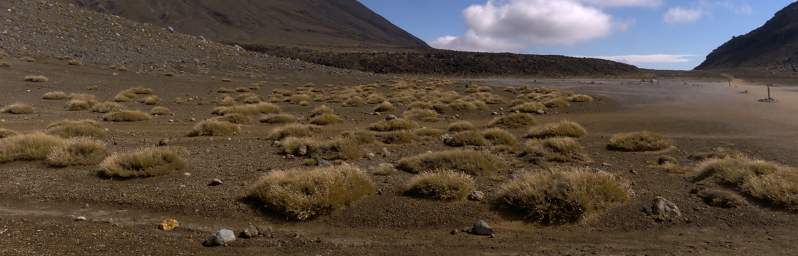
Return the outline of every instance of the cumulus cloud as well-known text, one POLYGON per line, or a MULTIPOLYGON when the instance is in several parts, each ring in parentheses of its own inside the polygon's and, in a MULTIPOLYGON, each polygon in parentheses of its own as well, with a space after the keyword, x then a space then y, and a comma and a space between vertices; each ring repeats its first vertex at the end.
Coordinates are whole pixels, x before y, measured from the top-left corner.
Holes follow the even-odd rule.
POLYGON ((458 50, 479 51, 508 51, 515 52, 520 51, 532 44, 563 44, 567 45, 590 40, 607 36, 612 32, 614 23, 612 17, 598 8, 587 5, 583 2, 591 2, 607 4, 630 4, 648 1, 642 0, 488 0, 484 5, 471 5, 462 12, 469 30, 462 36, 448 36, 439 38, 430 43, 433 47, 458 50))
POLYGON ((704 15, 704 11, 700 8, 690 9, 692 8, 677 7, 673 7, 668 10, 665 14, 663 18, 666 23, 671 24, 681 24, 690 23, 700 20, 704 15))
POLYGON ((578 0, 586 4, 594 5, 598 6, 615 7, 653 7, 660 6, 663 1, 661 0, 578 0))
POLYGON ((679 54, 651 54, 649 55, 632 55, 610 56, 590 56, 593 58, 603 59, 630 64, 652 64, 675 63, 685 63, 690 61, 689 58, 695 55, 679 54))

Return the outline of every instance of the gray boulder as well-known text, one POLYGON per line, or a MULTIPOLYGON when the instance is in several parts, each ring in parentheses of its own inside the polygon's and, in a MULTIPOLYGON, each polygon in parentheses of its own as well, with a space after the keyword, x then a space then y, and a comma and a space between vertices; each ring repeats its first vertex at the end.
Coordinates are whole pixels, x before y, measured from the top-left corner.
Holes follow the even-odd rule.
POLYGON ((235 233, 229 229, 222 229, 207 238, 203 245, 211 247, 214 246, 225 246, 236 239, 235 233))
POLYGON ((483 236, 489 236, 494 234, 495 232, 493 228, 486 222, 483 220, 479 220, 478 222, 474 224, 470 231, 471 234, 483 236))

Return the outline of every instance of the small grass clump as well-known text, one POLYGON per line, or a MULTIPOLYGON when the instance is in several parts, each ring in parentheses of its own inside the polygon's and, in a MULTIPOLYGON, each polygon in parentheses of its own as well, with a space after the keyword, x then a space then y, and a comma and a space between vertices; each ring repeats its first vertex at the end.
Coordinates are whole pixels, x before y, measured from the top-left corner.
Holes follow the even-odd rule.
POLYGON ((222 136, 231 136, 239 134, 241 130, 240 126, 236 124, 227 121, 214 119, 210 119, 201 122, 194 126, 191 132, 187 135, 190 137, 209 136, 207 137, 222 136))
POLYGON ((21 115, 34 113, 35 110, 34 107, 28 104, 24 103, 15 103, 10 105, 9 105, 0 109, 0 112, 8 114, 21 115))
POLYGON ((337 115, 328 113, 325 113, 311 118, 310 123, 316 125, 324 126, 329 125, 341 123, 344 121, 342 118, 337 115))
POLYGON ((13 130, 5 128, 0 128, 0 139, 2 139, 18 135, 19 133, 13 130))
POLYGON ((611 150, 627 152, 637 152, 658 151, 670 148, 673 145, 672 141, 659 134, 646 131, 641 132, 637 132, 616 134, 611 138, 607 147, 611 150))
POLYGON ((22 134, 5 138, 0 140, 0 163, 15 161, 27 161, 44 160, 50 152, 52 148, 63 143, 63 139, 55 136, 42 133, 35 133, 31 134, 22 134))
POLYGON ((94 120, 82 120, 74 121, 66 120, 64 121, 56 122, 49 125, 45 131, 47 134, 54 135, 64 138, 84 137, 99 138, 105 137, 106 133, 104 129, 94 120))
POLYGON ((534 138, 541 139, 555 137, 565 137, 580 138, 587 135, 587 130, 578 123, 566 120, 554 123, 549 123, 532 127, 528 130, 527 137, 530 138, 534 138))
POLYGON ((445 169, 444 171, 436 171, 423 173, 412 178, 404 185, 404 194, 412 196, 444 201, 455 201, 465 199, 468 195, 474 191, 475 187, 474 179, 470 175, 445 169))
POLYGON ((105 101, 107 102, 102 102, 95 104, 91 107, 91 111, 97 113, 103 113, 103 114, 121 110, 124 109, 124 106, 118 103, 109 101, 105 101))
POLYGON ((560 97, 556 97, 558 98, 551 99, 543 103, 548 108, 566 108, 570 106, 570 103, 564 99, 560 97))
POLYGON ((348 207, 363 198, 375 193, 376 187, 367 174, 356 167, 348 165, 342 165, 306 170, 296 170, 274 171, 264 176, 255 183, 250 192, 250 197, 265 205, 268 209, 284 215, 291 219, 303 221, 341 209, 348 207))
POLYGON ((100 164, 101 169, 100 174, 107 177, 118 178, 143 178, 164 175, 184 169, 187 165, 185 160, 181 156, 177 149, 173 148, 160 147, 158 148, 146 148, 138 150, 134 152, 122 153, 115 153, 103 160, 100 164))
POLYGON ((409 130, 417 128, 418 124, 412 121, 405 119, 394 119, 390 120, 385 120, 375 123, 374 123, 369 126, 369 130, 382 132, 392 131, 409 130))
POLYGON ((491 127, 497 127, 509 129, 515 129, 528 127, 536 124, 536 121, 534 117, 528 114, 524 113, 514 113, 499 117, 498 117, 491 121, 489 125, 491 127))
POLYGON ((260 102, 262 103, 250 104, 238 105, 227 107, 219 107, 214 110, 214 114, 220 115, 224 115, 234 113, 238 113, 248 115, 252 115, 269 114, 278 113, 282 111, 280 107, 274 104, 266 102, 260 102))
POLYGON ((27 82, 40 83, 48 82, 49 80, 46 76, 40 75, 27 75, 29 76, 25 76, 23 80, 27 82))
POLYGON ((84 100, 80 99, 71 99, 65 103, 65 110, 70 111, 83 111, 88 110, 92 108, 92 103, 89 101, 84 100))
POLYGON ((471 122, 465 121, 460 121, 449 124, 448 129, 449 132, 457 132, 470 131, 476 129, 475 124, 474 126, 471 122))
POLYGON ((69 95, 66 93, 62 91, 52 91, 45 93, 42 97, 42 99, 47 100, 65 100, 69 98, 69 95))
POLYGON ((557 137, 555 138, 551 138, 539 140, 532 140, 527 143, 523 150, 522 156, 529 157, 532 162, 542 163, 543 161, 567 163, 568 162, 588 162, 590 159, 585 150, 578 141, 572 138, 564 137, 557 137))
POLYGON ((161 100, 161 98, 155 95, 150 95, 139 99, 138 102, 147 105, 157 105, 161 100))
POLYGON ((445 130, 432 128, 427 127, 423 127, 423 128, 416 129, 414 132, 416 136, 423 137, 438 137, 446 133, 446 131, 445 130))
POLYGON ((388 101, 384 101, 381 103, 376 107, 375 106, 374 112, 382 113, 387 112, 391 112, 396 111, 396 107, 390 102, 388 101))
POLYGON ((415 142, 417 138, 416 134, 410 131, 404 130, 399 131, 383 132, 375 135, 377 140, 383 143, 388 144, 407 144, 415 142))
POLYGON ((476 146, 484 146, 488 144, 488 141, 484 138, 482 133, 477 131, 465 131, 446 136, 443 140, 444 144, 453 147, 476 146))
POLYGON ((599 171, 592 171, 580 168, 562 167, 543 173, 528 174, 508 182, 499 188, 496 203, 499 207, 514 211, 525 217, 527 220, 544 224, 563 224, 574 223, 628 202, 631 197, 628 185, 610 173, 599 171))
POLYGON ((537 102, 528 102, 515 106, 510 110, 515 111, 523 113, 541 113, 547 109, 547 108, 544 104, 537 102))
POLYGON ((274 124, 285 124, 294 123, 298 121, 297 117, 293 115, 289 114, 268 114, 270 115, 265 115, 259 119, 261 123, 274 124))
POLYGON ((590 102, 594 101, 594 98, 588 95, 580 94, 574 94, 576 95, 572 95, 566 98, 567 101, 572 102, 582 103, 586 102, 590 102))
POLYGON ((314 126, 298 124, 289 124, 283 126, 272 129, 268 137, 273 140, 281 140, 288 137, 309 137, 313 136, 315 128, 314 126))
POLYGON ((133 122, 146 121, 152 118, 149 114, 141 111, 129 110, 123 110, 121 111, 117 111, 109 113, 103 116, 103 121, 116 122, 133 122))
POLYGON ((311 117, 313 117, 326 114, 334 114, 334 110, 328 106, 326 105, 322 105, 312 110, 311 115, 311 117))
POLYGON ((411 120, 414 120, 424 122, 435 122, 439 121, 437 112, 433 110, 423 109, 412 109, 408 110, 403 113, 404 118, 411 120))
POLYGON ((483 137, 489 142, 493 145, 497 145, 512 146, 518 144, 516 137, 511 133, 503 129, 499 128, 492 128, 486 130, 482 132, 483 137))
POLYGON ((219 120, 229 122, 235 124, 246 124, 251 122, 251 118, 247 115, 242 114, 238 113, 230 113, 232 114, 227 114, 221 117, 216 117, 215 120, 219 120))
POLYGON ((502 161, 493 155, 488 153, 478 151, 466 150, 451 150, 449 151, 443 151, 426 153, 411 157, 404 158, 399 161, 397 168, 406 172, 415 173, 444 169, 457 171, 473 175, 488 175, 496 173, 504 169, 505 165, 502 161))
POLYGON ((169 108, 161 106, 155 106, 148 112, 153 116, 164 116, 173 115, 173 113, 169 108))
POLYGON ((102 142, 94 139, 83 137, 67 139, 65 142, 53 147, 47 156, 45 161, 48 166, 60 168, 71 166, 86 166, 99 164, 107 155, 107 150, 106 145, 102 142))
POLYGON ((700 163, 696 169, 697 176, 693 179, 698 182, 710 182, 732 188, 771 207, 793 211, 798 211, 798 172, 793 168, 761 160, 756 160, 745 157, 730 157, 721 159, 709 159, 700 163))

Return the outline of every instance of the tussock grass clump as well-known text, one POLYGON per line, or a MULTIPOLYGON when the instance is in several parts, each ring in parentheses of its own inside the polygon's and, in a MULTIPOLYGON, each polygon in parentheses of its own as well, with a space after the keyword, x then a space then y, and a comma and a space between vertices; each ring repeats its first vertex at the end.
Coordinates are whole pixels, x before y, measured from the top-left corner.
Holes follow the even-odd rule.
POLYGON ((150 114, 153 116, 163 116, 172 115, 173 113, 169 108, 161 106, 155 106, 150 110, 150 114))
POLYGON ((138 102, 147 105, 154 105, 158 104, 161 100, 162 99, 158 96, 154 95, 150 95, 139 99, 138 102))
POLYGON ((269 135, 269 138, 275 140, 281 140, 288 137, 309 137, 313 136, 314 132, 317 128, 313 126, 308 125, 296 124, 290 124, 272 129, 269 135))
POLYGON ((538 102, 528 102, 513 107, 511 110, 513 111, 517 111, 523 113, 541 113, 539 112, 544 111, 548 108, 543 104, 538 102))
POLYGON ((501 145, 512 146, 518 144, 516 137, 511 133, 503 129, 499 128, 492 128, 486 130, 482 132, 483 137, 489 142, 493 145, 501 145))
MULTIPOLYGON (((118 103, 114 102, 106 101, 108 102, 101 102, 96 104, 91 107, 91 111, 97 113, 108 113, 121 110, 124 109, 124 106, 118 103)), ((67 107, 68 110, 71 107, 67 107)))
POLYGON ((310 123, 316 125, 324 126, 329 125, 340 123, 344 121, 340 116, 333 114, 326 113, 328 114, 322 114, 311 118, 310 123))
POLYGON ((611 150, 629 152, 636 152, 657 151, 669 148, 673 145, 672 141, 659 134, 646 131, 641 132, 637 132, 616 134, 611 138, 607 147, 611 150))
POLYGON ((524 113, 513 113, 504 116, 498 117, 491 121, 489 125, 491 127, 498 127, 510 129, 525 128, 536 124, 536 121, 534 117, 528 114, 524 113))
POLYGON ((260 102, 262 103, 250 104, 238 105, 227 107, 219 107, 214 110, 214 114, 220 115, 224 115, 233 113, 237 113, 247 115, 252 115, 269 114, 278 113, 282 111, 280 107, 274 104, 266 102, 260 102))
POLYGON ((82 120, 74 121, 67 120, 53 123, 48 126, 45 132, 48 134, 55 135, 64 138, 82 137, 101 138, 105 137, 106 133, 104 129, 94 120, 82 120))
POLYGON ((445 130, 432 128, 427 127, 423 127, 423 128, 416 129, 414 132, 416 136, 423 137, 438 137, 446 133, 446 131, 445 130))
POLYGON ((85 100, 75 99, 71 99, 65 103, 65 110, 70 111, 83 111, 88 110, 92 108, 92 106, 91 102, 85 100))
POLYGON ((770 207, 798 211, 798 172, 793 168, 761 160, 756 160, 745 157, 731 157, 720 159, 710 159, 700 163, 696 169, 697 174, 694 180, 700 182, 712 182, 724 186, 733 188, 739 192, 765 203, 770 207))
POLYGON ((42 97, 42 99, 47 100, 65 100, 69 98, 69 95, 66 93, 62 91, 52 91, 45 93, 42 97))
POLYGON ((131 122, 146 121, 152 118, 149 114, 141 111, 129 110, 124 110, 120 111, 117 111, 109 113, 103 116, 103 121, 116 122, 131 122))
POLYGON ((375 123, 374 123, 369 126, 369 130, 382 132, 391 131, 408 130, 417 128, 418 124, 412 121, 405 119, 394 119, 392 120, 385 120, 375 123))
POLYGON ((630 190, 627 184, 608 172, 592 171, 580 168, 562 167, 543 173, 527 174, 502 185, 497 192, 498 196, 495 202, 499 207, 514 211, 525 217, 527 220, 544 224, 565 224, 577 222, 623 204, 630 200, 630 190))
POLYGON ((401 130, 399 131, 383 132, 375 135, 377 140, 383 143, 388 144, 408 144, 416 141, 417 137, 415 133, 405 130, 401 130))
POLYGON ((63 143, 63 139, 55 136, 42 133, 34 133, 30 134, 22 134, 5 138, 0 140, 0 163, 15 161, 25 161, 44 160, 50 152, 52 148, 63 143))
POLYGON ((547 108, 565 108, 570 106, 570 103, 561 97, 557 97, 546 101, 544 104, 547 108))
POLYGON ((239 125, 223 120, 210 119, 201 122, 194 126, 192 130, 188 135, 190 137, 207 136, 211 137, 216 136, 231 136, 239 134, 241 129, 239 125))
POLYGON ((346 107, 358 107, 362 106, 366 104, 366 100, 359 96, 355 96, 353 97, 349 97, 342 105, 346 107))
POLYGON ((528 130, 527 137, 530 138, 537 138, 564 137, 580 138, 587 135, 587 130, 579 124, 575 122, 566 120, 564 120, 554 123, 549 123, 532 127, 528 130))
POLYGON ((34 113, 35 110, 33 106, 30 105, 25 103, 15 103, 10 105, 9 105, 0 109, 0 112, 8 114, 13 114, 17 115, 30 114, 34 113))
POLYGON ((566 98, 568 102, 590 102, 594 101, 593 97, 589 96, 590 95, 578 94, 574 94, 576 95, 572 95, 566 98))
POLYGON ((23 80, 27 82, 41 83, 48 82, 49 80, 46 76, 40 75, 27 75, 29 76, 25 76, 23 80))
POLYGON ((356 160, 362 157, 366 153, 360 146, 367 143, 359 140, 359 138, 351 136, 341 136, 331 140, 320 141, 313 138, 305 137, 288 137, 279 142, 282 153, 298 156, 309 157, 320 159, 335 160, 339 159, 348 160, 356 160))
POLYGON ((5 128, 0 128, 0 139, 2 139, 18 135, 19 134, 15 131, 5 128))
POLYGON ((296 170, 274 171, 260 178, 251 189, 250 197, 265 205, 269 209, 293 219, 303 221, 347 207, 363 198, 375 193, 376 187, 366 173, 356 167, 347 165, 342 165, 306 170, 296 170))
POLYGON ((107 177, 124 178, 143 178, 164 175, 184 169, 187 165, 185 160, 181 157, 179 151, 175 148, 170 148, 160 147, 158 148, 146 148, 138 150, 134 152, 122 153, 115 153, 108 157, 100 163, 101 170, 100 174, 107 177))
POLYGON ((449 124, 448 129, 449 132, 455 132, 470 131, 475 129, 476 127, 471 122, 465 121, 460 121, 449 124))
POLYGON ((322 105, 320 106, 315 108, 311 113, 311 117, 313 117, 326 114, 334 114, 334 110, 326 105, 322 105))
POLYGON ((433 110, 423 109, 412 109, 408 110, 403 113, 404 118, 423 122, 436 122, 440 119, 438 119, 438 114, 437 112, 433 110))
POLYGON ((475 188, 475 184, 474 180, 470 175, 449 170, 428 172, 416 176, 410 179, 404 186, 404 194, 417 197, 428 198, 435 200, 451 201, 462 200, 466 198, 475 188))
POLYGON ((107 155, 107 150, 106 146, 103 142, 93 139, 84 137, 67 139, 65 142, 54 147, 52 149, 46 157, 46 164, 52 167, 82 166, 95 165, 100 163, 107 155))
POLYGON ((530 158, 534 162, 548 161, 553 162, 584 162, 591 161, 585 150, 578 141, 572 138, 564 137, 555 137, 546 139, 529 141, 523 150, 523 155, 530 158))
POLYGON ((478 151, 466 150, 452 150, 427 153, 411 157, 404 158, 399 161, 397 168, 406 172, 415 173, 444 169, 457 171, 473 175, 488 175, 496 173, 504 169, 506 166, 501 160, 488 153, 478 151))
POLYGON ((376 107, 375 106, 374 112, 389 112, 396 111, 396 107, 390 102, 388 101, 384 101, 381 103, 376 107))
POLYGON ((297 122, 298 118, 290 114, 270 114, 268 115, 264 115, 260 120, 261 123, 274 124, 284 124, 293 123, 297 122))
POLYGON ((246 124, 251 122, 251 118, 247 115, 242 114, 238 113, 233 113, 222 116, 214 118, 215 120, 219 120, 229 122, 235 124, 246 124))
POLYGON ((444 144, 453 147, 476 146, 484 146, 488 144, 488 141, 484 138, 482 133, 477 131, 466 131, 448 135, 443 139, 444 144))

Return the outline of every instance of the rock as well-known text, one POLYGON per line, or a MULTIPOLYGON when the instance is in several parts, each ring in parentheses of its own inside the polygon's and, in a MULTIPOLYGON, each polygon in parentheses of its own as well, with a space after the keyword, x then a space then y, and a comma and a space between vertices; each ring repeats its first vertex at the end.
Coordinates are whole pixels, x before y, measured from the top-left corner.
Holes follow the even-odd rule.
POLYGON ((388 121, 398 119, 398 117, 396 115, 390 114, 385 116, 385 120, 388 121))
POLYGON ((483 236, 489 236, 494 234, 495 233, 493 229, 488 223, 483 220, 481 220, 476 223, 473 226, 470 231, 471 234, 483 236))
POLYGON ((209 186, 218 186, 223 184, 223 181, 222 180, 217 178, 218 179, 213 179, 209 184, 209 186))
POLYGON ((250 225, 248 228, 243 230, 239 235, 239 237, 247 239, 253 238, 257 237, 261 235, 259 229, 253 225, 250 225))
POLYGON ((545 114, 545 111, 541 109, 540 109, 536 111, 536 113, 541 115, 545 114))
POLYGON ((391 153, 386 147, 383 147, 382 150, 383 156, 388 157, 392 154, 391 153))
POLYGON ((302 145, 298 150, 297 154, 300 156, 306 156, 308 153, 308 149, 307 145, 302 145))
POLYGON ((330 161, 322 159, 319 159, 317 163, 317 166, 323 167, 330 166, 333 164, 330 161))
POLYGON ((678 163, 678 160, 673 157, 669 156, 660 156, 657 161, 658 165, 661 165, 674 164, 678 163))
POLYGON ((369 152, 371 153, 369 153, 365 156, 370 160, 374 159, 375 157, 376 159, 376 154, 369 152))
POLYGON ((225 246, 236 239, 236 237, 233 231, 229 229, 222 229, 207 238, 203 245, 208 247, 217 246, 225 246))
POLYGON ((160 141, 159 139, 158 146, 165 146, 169 145, 171 141, 168 139, 161 139, 160 141))
POLYGON ((682 219, 682 214, 678 206, 674 203, 660 196, 656 197, 650 210, 650 213, 655 220, 659 222, 673 222, 682 219))
POLYGON ((73 219, 76 221, 86 221, 87 219, 86 217, 82 216, 78 216, 73 219))
POLYGON ((174 33, 175 31, 173 27, 169 26, 168 25, 167 29, 169 32, 174 33))
POLYGON ((481 191, 474 191, 468 195, 468 199, 472 201, 481 201, 485 199, 485 193, 481 191))
POLYGON ((158 227, 160 230, 167 231, 171 231, 178 227, 179 226, 179 222, 176 219, 170 218, 169 219, 165 219, 160 222, 158 227))

